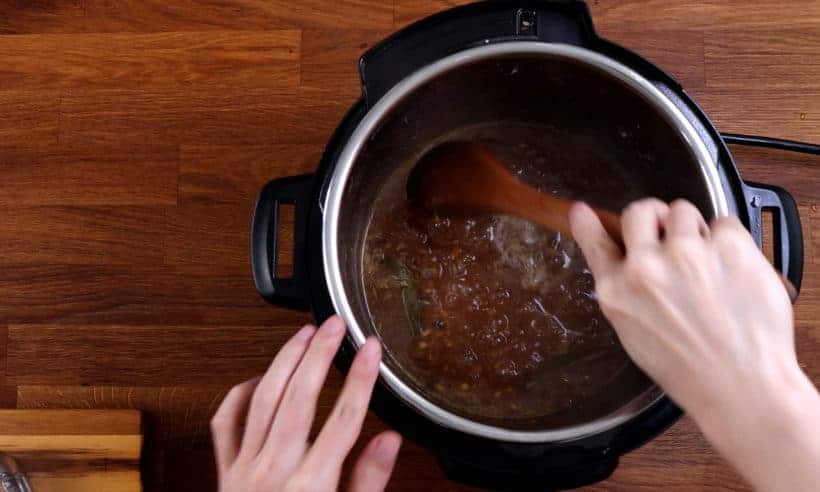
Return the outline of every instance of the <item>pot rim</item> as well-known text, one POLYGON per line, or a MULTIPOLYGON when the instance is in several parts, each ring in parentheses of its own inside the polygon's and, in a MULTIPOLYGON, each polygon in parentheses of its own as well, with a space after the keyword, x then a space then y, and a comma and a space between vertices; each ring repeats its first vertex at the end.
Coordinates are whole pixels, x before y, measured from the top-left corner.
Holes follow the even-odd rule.
MULTIPOLYGON (((538 55, 571 59, 585 63, 603 71, 624 83, 651 104, 678 130, 679 134, 689 146, 700 167, 715 216, 728 215, 728 207, 715 162, 692 124, 674 103, 651 82, 633 70, 615 60, 590 50, 567 44, 530 41, 511 41, 467 49, 445 57, 413 73, 397 84, 376 103, 359 123, 341 152, 328 187, 323 208, 323 263, 328 290, 335 310, 346 322, 349 335, 356 350, 364 344, 366 336, 357 322, 347 298, 347 290, 342 278, 339 261, 338 222, 345 187, 356 159, 371 135, 385 116, 417 88, 450 70, 485 59, 510 55, 538 55)), ((620 408, 607 415, 592 421, 553 430, 527 430, 511 429, 477 422, 451 412, 428 400, 409 386, 382 361, 379 371, 381 379, 393 393, 415 410, 440 425, 460 432, 501 441, 525 443, 566 442, 608 431, 632 419, 664 397, 664 392, 655 384, 620 408)))

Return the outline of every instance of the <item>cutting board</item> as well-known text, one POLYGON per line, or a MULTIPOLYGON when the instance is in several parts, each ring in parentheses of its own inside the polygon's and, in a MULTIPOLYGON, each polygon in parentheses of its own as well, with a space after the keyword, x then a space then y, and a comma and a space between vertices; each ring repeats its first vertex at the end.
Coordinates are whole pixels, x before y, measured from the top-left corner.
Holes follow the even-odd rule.
POLYGON ((142 444, 141 412, 132 410, 61 410, 0 410, 0 451, 13 457, 25 471, 35 492, 89 492, 93 491, 122 492, 141 492, 140 469, 140 459, 142 444))

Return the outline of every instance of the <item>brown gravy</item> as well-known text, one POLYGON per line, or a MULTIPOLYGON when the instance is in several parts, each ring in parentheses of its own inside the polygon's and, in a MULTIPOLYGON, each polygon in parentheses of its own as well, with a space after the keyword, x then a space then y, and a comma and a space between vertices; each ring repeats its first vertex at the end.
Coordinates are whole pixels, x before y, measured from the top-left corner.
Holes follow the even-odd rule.
MULTIPOLYGON (((512 216, 491 216, 460 218, 434 217, 408 206, 404 188, 407 172, 397 172, 380 192, 365 243, 364 278, 368 307, 388 355, 426 395, 452 411, 492 422, 518 420, 534 423, 548 415, 571 412, 593 415, 607 413, 648 387, 648 381, 631 363, 596 303, 593 278, 578 247, 571 239, 512 216), (620 395, 600 398, 608 389, 620 395)), ((547 186, 544 157, 525 137, 534 130, 511 127, 491 129, 497 140, 482 138, 482 129, 473 129, 469 136, 492 146, 520 177, 536 185, 547 186)))

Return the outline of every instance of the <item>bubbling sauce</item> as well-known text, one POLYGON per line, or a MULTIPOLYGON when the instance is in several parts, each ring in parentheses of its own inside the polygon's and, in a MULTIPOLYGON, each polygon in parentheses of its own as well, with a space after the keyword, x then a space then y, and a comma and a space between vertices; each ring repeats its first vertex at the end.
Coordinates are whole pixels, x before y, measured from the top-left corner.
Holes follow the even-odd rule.
MULTIPOLYGON (((433 400, 451 410, 467 415, 496 419, 518 418, 531 419, 584 407, 587 401, 612 386, 625 393, 622 398, 630 399, 649 384, 642 374, 632 365, 597 305, 592 276, 578 246, 569 238, 519 218, 508 216, 438 217, 416 209, 407 202, 405 188, 409 167, 392 175, 379 194, 364 246, 364 282, 368 307, 385 349, 406 375, 433 400)), ((545 191, 550 191, 544 153, 527 142, 527 132, 533 129, 512 128, 491 130, 497 141, 483 137, 485 128, 458 135, 459 139, 472 138, 495 148, 514 174, 545 191)))

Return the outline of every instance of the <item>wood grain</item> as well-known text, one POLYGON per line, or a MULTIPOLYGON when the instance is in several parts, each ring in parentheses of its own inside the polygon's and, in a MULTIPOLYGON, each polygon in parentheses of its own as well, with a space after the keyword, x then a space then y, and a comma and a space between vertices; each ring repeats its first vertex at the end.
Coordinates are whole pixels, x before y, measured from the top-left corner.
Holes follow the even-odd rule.
POLYGON ((136 262, 159 264, 163 261, 162 244, 157 241, 166 227, 165 210, 161 208, 131 207, 87 207, 83 208, 61 207, 26 207, 8 206, 0 217, 0 234, 4 235, 6 251, 0 259, 0 264, 5 266, 56 262, 68 264, 93 265, 97 264, 124 265, 136 262))
POLYGON ((222 262, 226 267, 223 271, 239 276, 248 273, 249 257, 247 232, 250 228, 252 216, 252 204, 248 203, 242 210, 235 206, 222 206, 214 204, 193 204, 177 207, 170 216, 165 239, 165 264, 184 267, 186 271, 196 273, 207 273, 215 262, 222 262))
POLYGON ((106 90, 66 92, 61 100, 60 141, 77 146, 104 143, 121 145, 127 147, 147 143, 181 145, 221 144, 230 145, 258 145, 272 143, 302 143, 326 140, 353 99, 340 100, 334 93, 306 88, 271 92, 267 90, 212 91, 208 90, 155 92, 106 90))
POLYGON ((281 345, 297 331, 295 326, 288 324, 281 326, 248 327, 197 326, 179 327, 170 326, 62 325, 11 325, 8 329, 7 365, 6 380, 21 385, 29 384, 169 386, 195 384, 236 384, 264 371, 281 345), (50 364, 44 365, 41 360, 48 360, 50 364))
POLYGON ((4 12, 0 19, 0 34, 7 34, 57 32, 67 31, 76 32, 84 23, 84 15, 83 0, 56 0, 45 2, 30 2, 15 0, 0 0, 0 12, 4 12))
MULTIPOLYGON (((54 92, 4 91, 0 82, 0 146, 26 145, 35 142, 39 144, 54 144, 58 141, 60 93, 54 92)), ((0 154, 0 165, 4 165, 6 157, 0 154)))
MULTIPOLYGON (((303 0, 60 0, 38 1, 0 0, 0 407, 144 410, 146 435, 143 480, 147 491, 215 491, 215 472, 207 422, 229 387, 262 371, 290 333, 312 319, 308 313, 266 306, 256 293, 249 274, 247 233, 256 193, 269 179, 313 171, 338 120, 360 94, 357 59, 365 50, 397 28, 465 0, 303 0)), ((820 142, 820 2, 747 0, 592 0, 589 4, 598 33, 642 54, 679 79, 721 130, 820 142)), ((820 381, 820 161, 817 157, 732 147, 743 178, 780 185, 791 191, 799 203, 806 254, 803 290, 795 309, 797 351, 801 366, 817 385, 820 381)), ((613 478, 591 489, 748 490, 744 483, 702 438, 692 422, 685 419, 646 446, 624 457, 613 478)), ((389 490, 470 490, 445 480, 432 452, 406 442, 389 490)), ((343 377, 334 370, 320 399, 318 425, 330 410, 343 377)), ((371 414, 356 450, 385 426, 371 414)), ((96 470, 87 470, 97 490, 118 490, 96 470)), ((78 490, 68 479, 46 490, 78 490)), ((288 266, 293 260, 286 250, 279 259, 288 266)))
POLYGON ((84 0, 88 29, 120 32, 165 31, 244 29, 266 30, 284 28, 332 28, 342 25, 352 28, 392 27, 392 4, 388 2, 373 2, 366 0, 343 0, 332 2, 321 0, 304 0, 297 2, 282 0, 256 1, 240 0, 215 1, 211 0, 195 0, 191 2, 175 2, 127 0, 114 3, 103 0, 84 0))
POLYGON ((131 265, 77 265, 61 263, 54 260, 41 265, 24 264, 0 268, 0 319, 10 323, 170 324, 193 323, 207 325, 264 325, 277 322, 298 324, 309 319, 305 313, 270 307, 261 303, 247 272, 240 276, 226 274, 218 271, 198 275, 165 266, 146 267, 131 265))
POLYGON ((34 489, 38 491, 73 491, 106 490, 121 492, 134 492, 142 490, 139 469, 143 442, 141 413, 133 410, 64 409, 60 410, 45 409, 41 410, 0 410, 0 450, 14 457, 26 473, 34 489))
POLYGON ((261 188, 273 178, 314 172, 323 153, 325 142, 318 141, 314 143, 296 144, 262 144, 251 146, 217 145, 211 144, 183 145, 180 150, 179 185, 179 199, 182 204, 196 203, 207 204, 234 204, 246 208, 252 205, 261 188))
MULTIPOLYGON (((138 409, 153 416, 157 424, 152 431, 152 437, 160 440, 164 446, 175 449, 187 449, 207 447, 210 443, 209 419, 231 387, 264 369, 271 360, 266 360, 262 364, 252 363, 244 373, 234 371, 219 375, 206 381, 182 385, 155 385, 146 378, 145 383, 152 384, 143 386, 101 385, 20 384, 17 389, 18 407, 35 409, 48 408, 75 408, 138 409)), ((321 395, 318 404, 317 431, 338 396, 342 381, 342 375, 334 370, 329 375, 327 388, 321 395)))
POLYGON ((810 91, 817 91, 820 86, 820 25, 787 29, 775 28, 748 30, 736 26, 711 31, 704 34, 704 49, 708 83, 710 87, 718 88, 753 87, 761 93, 768 89, 790 89, 795 96, 804 96, 810 91))
POLYGON ((141 386, 137 387, 115 386, 20 385, 18 389, 18 407, 23 408, 75 408, 138 409, 151 415, 153 425, 148 426, 148 437, 153 445, 159 444, 164 448, 181 450, 207 447, 210 442, 210 432, 208 422, 230 387, 230 382, 222 385, 212 384, 180 387, 170 386, 141 386))
POLYGON ((468 0, 394 0, 394 18, 396 27, 401 27, 443 10, 465 4, 472 3, 468 0))
POLYGON ((90 490, 104 490, 108 492, 132 492, 141 490, 140 485, 141 478, 138 470, 124 471, 115 471, 110 471, 85 473, 79 476, 73 475, 66 477, 54 477, 51 473, 31 472, 30 477, 33 486, 38 492, 86 492, 90 490))
POLYGON ((693 29, 682 29, 672 32, 659 30, 651 33, 644 29, 637 30, 634 25, 614 26, 605 33, 607 38, 632 50, 651 61, 677 79, 688 91, 694 88, 703 87, 706 83, 706 66, 704 56, 704 32, 693 29), (668 43, 669 36, 677 40, 675 44, 668 43))
POLYGON ((774 26, 784 27, 790 26, 811 28, 820 24, 820 6, 815 2, 807 2, 800 0, 783 0, 776 3, 753 0, 678 0, 671 2, 663 0, 643 0, 627 1, 593 0, 588 3, 598 29, 605 33, 610 27, 638 23, 661 30, 685 26, 698 28, 707 31, 716 30, 729 25, 753 31, 774 26))
POLYGON ((0 350, 0 408, 15 408, 17 404, 17 390, 16 386, 8 382, 6 377, 7 359, 7 351, 8 327, 4 325, 0 325, 0 350))
MULTIPOLYGON (((810 208, 811 213, 809 215, 807 223, 808 225, 808 236, 807 240, 808 244, 807 251, 807 255, 812 255, 809 257, 814 258, 820 255, 820 208, 816 205, 812 205, 810 208)), ((809 262, 810 269, 817 265, 819 262, 809 262)), ((810 273, 816 273, 813 268, 810 273)))
POLYGON ((159 0, 121 0, 114 2, 106 0, 53 0, 46 2, 22 2, 18 0, 1 0, 0 5, 0 34, 55 33, 144 32, 214 30, 266 30, 288 28, 334 28, 342 24, 351 28, 393 27, 392 2, 372 2, 365 0, 344 0, 330 3, 322 0, 303 0, 299 2, 284 0, 229 0, 225 1, 199 0, 180 2, 167 2, 159 0))
MULTIPOLYGON (((731 146, 730 150, 743 176, 750 180, 777 185, 787 188, 799 204, 814 204, 818 198, 817 184, 820 180, 820 157, 812 157, 802 154, 739 146, 731 146)), ((800 217, 805 220, 815 214, 811 205, 800 206, 800 217)), ((811 136, 804 140, 814 140, 811 136)))
POLYGON ((383 30, 353 30, 349 29, 319 30, 312 29, 303 31, 301 54, 301 86, 331 89, 347 98, 356 97, 361 93, 361 87, 358 69, 358 58, 376 43, 389 35, 391 31, 383 30))
MULTIPOLYGON (((706 112, 721 131, 733 133, 744 133, 815 142, 820 140, 820 91, 766 90, 755 90, 754 87, 745 86, 729 89, 712 89, 704 90, 696 88, 691 91, 695 100, 706 112)), ((816 157, 802 156, 807 166, 816 165, 816 157)))
POLYGON ((77 87, 86 88, 122 88, 152 90, 174 87, 216 86, 247 87, 294 87, 298 85, 299 71, 299 31, 293 30, 256 31, 177 32, 152 34, 25 35, 0 37, 0 50, 7 63, 2 72, 4 88, 32 90, 77 87))
POLYGON ((140 145, 125 149, 120 145, 95 145, 76 147, 65 145, 48 145, 43 144, 25 148, 5 148, 2 152, 3 163, 0 167, 0 182, 14 182, 14 186, 4 187, 0 199, 0 206, 72 206, 175 205, 177 201, 179 162, 179 148, 175 146, 140 145))

